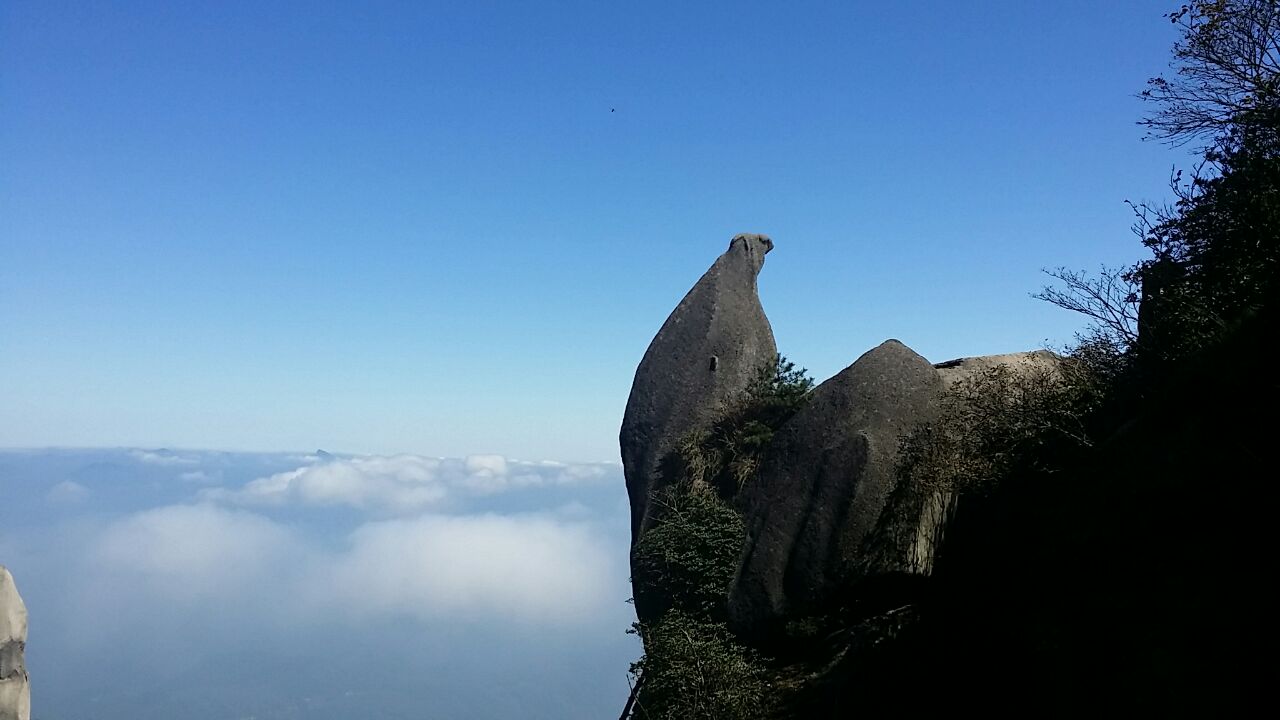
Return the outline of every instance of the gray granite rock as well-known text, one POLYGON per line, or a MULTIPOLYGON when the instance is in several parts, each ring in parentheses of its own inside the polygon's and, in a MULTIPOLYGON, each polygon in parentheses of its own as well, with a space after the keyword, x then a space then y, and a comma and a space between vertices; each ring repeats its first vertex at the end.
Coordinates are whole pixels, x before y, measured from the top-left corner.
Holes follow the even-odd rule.
POLYGON ((894 486, 900 438, 917 424, 936 417, 944 383, 932 364, 896 340, 888 340, 815 389, 811 401, 779 430, 768 450, 757 482, 744 488, 742 497, 748 534, 742 563, 729 594, 729 614, 735 627, 744 634, 785 616, 816 610, 855 576, 862 545, 875 526, 894 486))
POLYGON ((1026 373, 1041 370, 1053 373, 1059 372, 1062 360, 1059 356, 1048 350, 1033 351, 962 358, 939 363, 934 366, 948 387, 1004 364, 1015 373, 1026 373))
POLYGON ((651 342, 636 372, 620 432, 621 453, 631 508, 633 544, 653 521, 649 498, 662 484, 660 467, 686 433, 713 420, 728 403, 744 392, 757 370, 777 355, 773 334, 757 295, 757 277, 773 244, 767 236, 748 234, 735 236, 728 247, 679 303, 651 342))
POLYGON ((24 653, 27 634, 27 612, 21 597, 18 593, 11 574, 5 567, 0 566, 0 720, 30 720, 30 687, 24 661, 24 653))
MULTIPOLYGON (((868 572, 893 572, 927 576, 932 573, 935 558, 954 510, 954 493, 945 489, 903 486, 894 497, 894 508, 881 517, 880 542, 867 561, 868 572)), ((1018 375, 1046 373, 1055 378, 1061 371, 1061 358, 1048 350, 1034 351, 962 358, 934 364, 947 389, 1001 366, 1018 375)))

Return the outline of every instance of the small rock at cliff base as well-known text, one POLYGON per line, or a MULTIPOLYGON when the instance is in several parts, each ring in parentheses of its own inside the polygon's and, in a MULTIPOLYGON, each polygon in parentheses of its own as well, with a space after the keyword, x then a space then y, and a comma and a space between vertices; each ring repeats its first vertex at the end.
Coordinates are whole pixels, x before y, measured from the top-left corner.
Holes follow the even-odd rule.
POLYGON ((855 575, 861 547, 876 523, 896 482, 896 467, 900 438, 918 424, 935 418, 945 384, 931 363, 896 340, 889 340, 860 357, 857 361, 816 388, 809 403, 780 429, 768 449, 757 481, 744 488, 742 497, 748 535, 742 563, 729 595, 729 613, 736 631, 748 636, 786 615, 800 615, 816 610, 855 575))
MULTIPOLYGON (((621 453, 631 509, 633 545, 654 520, 650 498, 665 482, 662 471, 684 434, 712 422, 725 407, 743 394, 758 371, 777 357, 773 334, 758 297, 757 277, 773 244, 767 236, 746 234, 733 237, 729 246, 678 304, 652 341, 638 366, 620 432, 621 453)), ((637 613, 645 617, 645 600, 642 591, 636 590, 637 613)))
POLYGON ((0 720, 30 720, 30 687, 24 661, 24 653, 27 634, 27 612, 21 597, 18 593, 12 576, 5 567, 0 566, 0 720))

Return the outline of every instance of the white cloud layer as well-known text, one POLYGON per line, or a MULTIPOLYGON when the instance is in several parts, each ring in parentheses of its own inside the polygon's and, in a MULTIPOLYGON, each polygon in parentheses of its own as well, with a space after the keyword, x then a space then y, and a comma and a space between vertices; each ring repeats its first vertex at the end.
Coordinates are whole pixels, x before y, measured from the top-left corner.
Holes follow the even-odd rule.
POLYGON ((203 603, 219 612, 241 607, 269 608, 280 617, 309 617, 318 621, 410 618, 426 621, 442 619, 482 619, 558 625, 589 622, 611 611, 625 591, 625 573, 597 527, 552 514, 446 516, 432 514, 361 524, 337 546, 305 538, 286 525, 248 511, 207 504, 169 506, 135 513, 106 527, 89 559, 90 594, 109 587, 122 607, 154 607, 167 599, 186 608, 203 603))
POLYGON ((310 506, 347 506, 359 509, 404 514, 440 507, 459 493, 470 496, 495 494, 521 488, 589 483, 601 480, 617 473, 618 465, 608 463, 572 464, 512 460, 496 455, 473 455, 463 459, 446 459, 409 455, 395 455, 324 460, 251 481, 240 489, 210 488, 202 491, 201 498, 235 505, 265 507, 295 504, 310 506))
POLYGON ((271 582, 276 569, 294 567, 306 549, 287 528, 259 515, 207 505, 175 505, 135 513, 108 526, 94 545, 91 558, 98 571, 114 579, 113 584, 142 591, 189 597, 233 596, 246 588, 271 582))
POLYGON ((611 588, 613 562, 588 526, 541 516, 451 516, 430 515, 366 524, 351 535, 351 547, 320 575, 339 601, 359 613, 415 616, 425 619, 440 616, 498 616, 539 623, 566 623, 600 611, 620 588, 611 588))
POLYGON ((57 505, 72 505, 81 503, 89 498, 91 492, 86 486, 73 481, 67 480, 54 485, 46 495, 46 499, 51 503, 57 505))
POLYGON ((165 450, 154 451, 135 449, 130 451, 130 455, 136 460, 143 463, 155 465, 195 465, 200 463, 200 458, 193 455, 184 455, 165 450))
POLYGON ((444 459, 407 455, 367 457, 122 449, 0 453, 5 497, 0 503, 0 560, 16 572, 32 615, 31 676, 40 680, 43 713, 49 717, 334 718, 360 717, 593 718, 606 714, 626 692, 626 667, 638 651, 635 638, 622 632, 634 618, 627 576, 630 517, 620 465, 529 462, 489 455, 444 459))

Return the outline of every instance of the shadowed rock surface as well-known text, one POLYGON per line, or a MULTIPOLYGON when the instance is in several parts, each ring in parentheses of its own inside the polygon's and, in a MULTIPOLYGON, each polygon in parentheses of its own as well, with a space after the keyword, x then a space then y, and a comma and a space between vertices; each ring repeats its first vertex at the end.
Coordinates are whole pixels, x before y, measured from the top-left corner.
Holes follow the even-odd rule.
MULTIPOLYGON (((886 523, 905 523, 912 528, 908 547, 899 549, 887 557, 878 558, 878 569, 885 571, 896 571, 920 575, 930 574, 947 525, 954 509, 954 493, 947 491, 936 490, 925 492, 913 512, 885 514, 890 516, 881 519, 886 523)), ((947 389, 1003 365, 1015 374, 1024 376, 1042 371, 1056 377, 1060 374, 1062 358, 1047 350, 1033 351, 961 358, 934 364, 947 389)), ((884 526, 881 531, 888 536, 897 536, 898 529, 884 526)), ((901 497, 911 497, 915 494, 905 487, 901 497)))
POLYGON ((661 485, 660 467, 686 433, 715 419, 729 401, 743 393, 759 368, 771 361, 777 353, 773 334, 757 295, 757 277, 773 244, 767 236, 750 234, 734 236, 729 246, 680 302, 653 339, 637 370, 621 427, 620 444, 632 515, 632 544, 653 521, 648 498, 661 485))
POLYGON ((27 633, 27 614, 25 606, 16 588, 12 576, 6 568, 0 565, 0 720, 30 720, 30 689, 24 661, 24 652, 27 633))
POLYGON ((779 430, 767 453, 757 482, 744 488, 743 497, 748 535, 743 560, 729 597, 729 614, 737 630, 747 633, 783 616, 815 609, 854 576, 859 550, 876 523, 894 485, 900 435, 936 415, 944 381, 931 363, 896 340, 890 340, 861 356, 857 361, 815 389, 809 403, 779 430))

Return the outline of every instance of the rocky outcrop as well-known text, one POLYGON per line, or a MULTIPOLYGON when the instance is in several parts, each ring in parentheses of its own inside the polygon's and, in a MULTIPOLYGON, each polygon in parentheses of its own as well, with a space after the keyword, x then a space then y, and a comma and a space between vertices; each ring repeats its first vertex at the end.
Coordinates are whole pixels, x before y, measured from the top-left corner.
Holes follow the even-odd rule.
MULTIPOLYGON (((896 506, 896 516, 883 517, 881 532, 888 537, 900 537, 900 528, 908 539, 905 547, 894 548, 878 557, 879 569, 922 575, 932 573, 934 559, 954 510, 954 493, 937 489, 903 487, 897 496, 903 502, 910 506, 908 511, 896 506), (906 524, 895 529, 889 524, 906 524)), ((1004 355, 985 355, 974 357, 963 357, 934 365, 947 389, 1003 365, 1014 374, 1047 373, 1056 377, 1061 371, 1062 358, 1047 350, 1035 350, 1028 352, 1010 352, 1004 355)))
POLYGON ((756 372, 777 355, 774 337, 757 295, 757 277, 774 243, 764 235, 738 235, 671 313, 648 348, 636 372, 620 432, 621 451, 632 514, 632 543, 653 521, 649 498, 662 482, 661 467, 686 433, 715 419, 726 405, 744 392, 756 372))
POLYGON ((1056 373, 1060 370, 1061 357, 1047 350, 1035 351, 962 358, 936 364, 937 371, 948 387, 1001 365, 1006 366, 1015 373, 1027 373, 1039 370, 1056 373))
MULTIPOLYGON (((764 453, 758 476, 742 488, 734 502, 743 511, 746 530, 745 549, 726 602, 731 623, 743 637, 768 633, 779 621, 822 611, 856 581, 861 595, 872 578, 875 594, 888 587, 890 594, 932 572, 934 556, 955 508, 952 495, 925 482, 899 482, 898 469, 901 440, 917 426, 941 417, 945 390, 1003 364, 1017 373, 1059 370, 1060 358, 1047 351, 964 358, 934 365, 894 339, 870 351, 814 390, 808 403, 778 430, 764 453)), ((676 477, 675 451, 689 432, 712 423, 745 391, 758 370, 777 356, 773 335, 758 298, 756 280, 773 242, 761 235, 739 235, 681 301, 651 343, 636 372, 619 437, 631 509, 633 545, 656 520, 652 494, 676 477)), ((661 609, 660 588, 648 589, 634 567, 636 612, 645 621, 661 609)))
POLYGON ((24 653, 27 634, 27 615, 25 606, 16 588, 12 576, 6 568, 0 565, 0 720, 30 720, 30 689, 24 661, 24 653))
POLYGON ((933 365, 898 341, 890 340, 863 355, 854 363, 815 389, 809 403, 781 428, 768 449, 758 480, 744 489, 742 498, 748 534, 743 560, 729 595, 729 616, 738 630, 747 632, 789 614, 801 614, 820 607, 833 593, 856 576, 860 549, 875 526, 896 482, 896 466, 900 436, 936 415, 945 384, 933 365))

